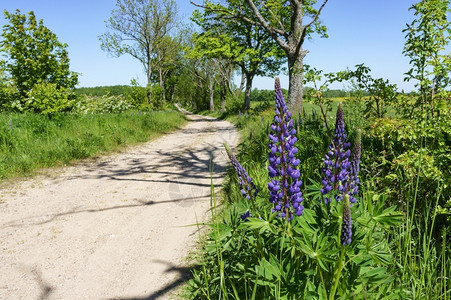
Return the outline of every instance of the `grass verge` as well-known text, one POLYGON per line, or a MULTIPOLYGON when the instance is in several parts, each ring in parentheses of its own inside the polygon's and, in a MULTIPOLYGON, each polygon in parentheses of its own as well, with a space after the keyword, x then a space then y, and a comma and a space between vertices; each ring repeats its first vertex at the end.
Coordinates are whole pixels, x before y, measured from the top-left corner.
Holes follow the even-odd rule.
POLYGON ((162 111, 145 113, 139 112, 130 112, 119 114, 96 114, 82 115, 64 114, 56 115, 52 119, 38 114, 28 114, 6 113, 0 114, 0 179, 7 179, 31 174, 41 168, 57 166, 68 164, 76 160, 91 157, 104 152, 117 150, 132 144, 148 141, 178 128, 183 125, 186 120, 184 116, 178 112, 172 111, 162 111))

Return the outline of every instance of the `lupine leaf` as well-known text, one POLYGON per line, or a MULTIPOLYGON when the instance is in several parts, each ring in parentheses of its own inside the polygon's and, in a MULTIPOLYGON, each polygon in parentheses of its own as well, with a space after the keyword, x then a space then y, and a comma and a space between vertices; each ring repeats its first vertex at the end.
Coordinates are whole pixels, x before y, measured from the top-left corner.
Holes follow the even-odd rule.
POLYGON ((369 254, 374 260, 386 265, 390 263, 392 260, 392 256, 391 254, 387 252, 383 252, 369 251, 369 254))
POLYGON ((386 209, 380 214, 376 216, 373 216, 373 219, 378 223, 382 225, 396 226, 397 225, 401 224, 403 221, 403 217, 402 213, 394 211, 397 209, 395 206, 393 206, 386 209))
POLYGON ((268 261, 264 258, 260 261, 260 262, 258 266, 256 266, 258 274, 263 276, 266 280, 272 281, 272 280, 280 277, 280 269, 273 265, 268 261))
POLYGON ((252 217, 248 218, 248 222, 243 223, 243 226, 247 227, 250 229, 259 229, 263 230, 263 231, 267 229, 270 230, 269 222, 265 220, 263 220, 256 218, 250 218, 252 217))
POLYGON ((303 240, 299 238, 295 238, 296 241, 298 245, 300 250, 307 255, 312 258, 316 257, 315 256, 314 254, 315 252, 311 246, 305 243, 304 242, 303 240))

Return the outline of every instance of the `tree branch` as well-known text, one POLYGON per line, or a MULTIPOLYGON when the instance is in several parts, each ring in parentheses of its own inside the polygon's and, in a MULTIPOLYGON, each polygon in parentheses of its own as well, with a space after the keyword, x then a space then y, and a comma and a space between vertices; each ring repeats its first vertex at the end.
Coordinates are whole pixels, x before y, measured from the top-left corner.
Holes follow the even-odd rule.
POLYGON ((306 28, 312 25, 318 18, 322 10, 328 1, 329 0, 325 0, 319 9, 311 22, 306 25, 305 24, 305 28, 306 28))
POLYGON ((245 16, 241 14, 234 13, 229 10, 225 9, 215 8, 194 3, 192 0, 190 0, 190 3, 195 6, 201 8, 215 12, 219 12, 228 15, 233 18, 242 20, 250 24, 255 26, 264 27, 268 32, 276 41, 283 49, 288 48, 288 46, 283 40, 280 36, 286 36, 287 34, 286 32, 270 26, 268 23, 260 13, 255 5, 252 0, 246 0, 253 11, 257 17, 258 22, 252 20, 245 16))
POLYGON ((277 29, 269 25, 269 24, 261 14, 260 12, 254 3, 253 0, 246 0, 246 1, 256 16, 258 20, 261 24, 260 26, 263 26, 268 32, 284 51, 288 52, 289 50, 288 44, 280 37, 280 35, 285 36, 286 36, 286 32, 277 29))
POLYGON ((296 52, 299 53, 301 46, 303 43, 304 42, 307 31, 307 28, 311 26, 318 18, 322 10, 328 1, 329 0, 325 0, 313 18, 311 22, 304 26, 303 29, 301 37, 298 42, 296 46, 296 52))

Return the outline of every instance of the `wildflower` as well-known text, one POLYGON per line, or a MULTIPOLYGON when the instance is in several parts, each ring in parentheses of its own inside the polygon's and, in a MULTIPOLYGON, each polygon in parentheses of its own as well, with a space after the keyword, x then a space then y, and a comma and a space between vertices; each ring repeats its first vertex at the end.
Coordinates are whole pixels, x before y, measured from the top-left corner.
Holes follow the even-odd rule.
POLYGON ((359 180, 358 176, 360 160, 361 152, 361 130, 357 130, 357 135, 352 152, 352 156, 350 164, 349 179, 346 184, 345 191, 349 195, 351 203, 355 203, 356 199, 355 197, 358 193, 358 188, 359 180))
POLYGON ((269 135, 270 142, 268 146, 270 150, 269 155, 269 163, 268 170, 270 178, 274 178, 268 184, 268 188, 270 192, 270 197, 269 201, 274 204, 273 211, 277 211, 277 216, 291 220, 294 212, 297 216, 301 216, 304 208, 301 204, 303 200, 300 188, 303 182, 299 179, 300 173, 297 168, 300 162, 294 155, 299 151, 294 145, 298 139, 294 136, 296 131, 293 127, 293 120, 284 100, 279 79, 276 77, 275 88, 275 111, 274 122, 270 125, 271 131, 269 135))
POLYGON ((341 238, 340 238, 342 245, 347 245, 351 243, 352 239, 352 227, 351 212, 350 208, 349 195, 345 195, 343 203, 343 220, 341 234, 341 238))
POLYGON ((238 161, 227 145, 228 144, 224 144, 227 153, 238 176, 242 196, 248 200, 249 200, 257 195, 258 191, 255 185, 252 181, 252 179, 247 173, 245 169, 238 161))
POLYGON ((244 213, 245 214, 240 215, 240 218, 245 222, 249 221, 248 218, 250 217, 250 213, 249 210, 244 213))
MULTIPOLYGON (((349 178, 349 169, 351 165, 349 161, 350 152, 349 148, 350 144, 346 142, 346 137, 343 114, 342 104, 340 103, 337 110, 334 137, 328 152, 325 156, 324 165, 325 166, 322 170, 324 174, 322 181, 324 187, 320 190, 324 196, 333 190, 337 190, 339 192, 334 196, 337 201, 342 200, 345 189, 345 184, 349 178)), ((326 204, 332 202, 330 198, 326 197, 325 200, 326 204)))

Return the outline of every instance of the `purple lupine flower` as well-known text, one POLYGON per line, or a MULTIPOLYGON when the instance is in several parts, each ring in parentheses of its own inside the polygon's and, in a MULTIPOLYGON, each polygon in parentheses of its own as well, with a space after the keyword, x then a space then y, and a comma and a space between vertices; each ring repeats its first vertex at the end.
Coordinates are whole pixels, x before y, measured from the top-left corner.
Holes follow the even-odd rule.
POLYGON ((247 173, 245 169, 238 161, 227 145, 228 144, 224 144, 227 153, 237 174, 241 191, 242 196, 248 200, 249 200, 257 195, 258 191, 255 185, 252 181, 252 179, 247 173))
POLYGON ((273 212, 277 212, 277 217, 287 218, 290 221, 293 217, 293 213, 298 216, 302 215, 304 207, 300 204, 303 200, 300 188, 303 181, 299 180, 300 174, 298 167, 300 161, 294 155, 299 151, 294 145, 298 139, 294 136, 296 131, 293 127, 293 120, 284 100, 280 84, 279 78, 275 79, 275 111, 274 122, 270 125, 271 130, 269 136, 270 142, 268 146, 270 150, 269 155, 269 164, 268 169, 269 177, 273 179, 268 183, 268 188, 270 192, 270 197, 269 201, 274 204, 273 212))
POLYGON ((349 198, 351 203, 355 203, 357 198, 355 198, 358 193, 358 188, 359 180, 358 175, 360 162, 361 150, 361 131, 358 129, 356 138, 352 152, 352 155, 348 182, 346 184, 345 193, 349 194, 349 198))
POLYGON ((250 217, 250 213, 249 210, 244 213, 245 214, 240 215, 240 219, 241 218, 243 222, 245 222, 249 221, 248 218, 250 217))
MULTIPOLYGON (((339 192, 335 194, 335 198, 338 202, 342 200, 345 189, 345 185, 349 178, 349 169, 351 165, 349 161, 350 152, 349 148, 350 144, 346 142, 346 137, 343 114, 342 104, 340 103, 337 110, 334 137, 331 144, 328 148, 329 150, 325 156, 323 172, 324 176, 322 179, 323 189, 322 187, 321 192, 324 196, 333 190, 339 192)), ((331 203, 331 198, 326 197, 325 200, 326 204, 331 203)))
POLYGON ((343 220, 340 241, 341 239, 341 244, 345 246, 350 244, 352 240, 352 227, 351 212, 350 208, 349 195, 345 195, 343 203, 343 220))

